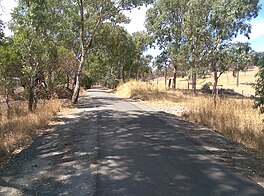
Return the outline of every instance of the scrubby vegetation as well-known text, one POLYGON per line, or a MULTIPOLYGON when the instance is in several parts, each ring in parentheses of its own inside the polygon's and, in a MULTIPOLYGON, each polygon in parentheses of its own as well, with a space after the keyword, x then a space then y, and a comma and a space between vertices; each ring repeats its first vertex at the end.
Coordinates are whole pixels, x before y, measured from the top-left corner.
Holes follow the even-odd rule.
POLYGON ((194 98, 186 97, 186 103, 183 103, 188 110, 188 111, 183 114, 183 117, 196 123, 204 125, 211 128, 228 137, 251 148, 255 149, 264 154, 264 129, 262 120, 264 116, 260 115, 259 111, 255 110, 253 107, 253 100, 245 100, 229 98, 217 98, 217 106, 213 108, 213 100, 208 97, 199 96, 194 98))
POLYGON ((11 154, 18 148, 22 147, 30 142, 33 137, 38 133, 39 129, 44 127, 48 124, 50 119, 53 118, 60 109, 60 101, 56 99, 55 100, 51 100, 39 103, 37 107, 34 112, 30 112, 27 107, 26 103, 20 103, 22 102, 15 103, 12 107, 11 114, 10 118, 7 118, 7 109, 1 106, 0 117, 0 159, 5 156, 11 154))

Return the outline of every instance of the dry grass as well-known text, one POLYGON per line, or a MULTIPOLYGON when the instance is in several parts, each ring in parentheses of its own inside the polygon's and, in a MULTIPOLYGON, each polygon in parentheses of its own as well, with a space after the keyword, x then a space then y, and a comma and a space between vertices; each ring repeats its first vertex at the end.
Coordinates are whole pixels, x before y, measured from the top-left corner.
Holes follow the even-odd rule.
POLYGON ((117 87, 117 91, 116 94, 124 98, 132 98, 145 100, 149 100, 166 99, 167 97, 167 93, 165 87, 161 88, 154 84, 150 82, 139 82, 132 80, 132 81, 125 83, 117 87))
POLYGON ((27 109, 27 104, 23 103, 12 108, 12 118, 7 120, 6 116, 6 112, 2 107, 0 114, 0 158, 11 153, 18 147, 22 146, 29 141, 30 141, 33 136, 37 134, 38 129, 46 126, 51 118, 60 110, 60 100, 49 100, 51 101, 46 101, 38 104, 38 107, 34 113, 30 113, 27 109))
MULTIPOLYGON (((250 96, 255 94, 255 90, 252 86, 252 84, 256 83, 256 79, 255 75, 256 75, 258 71, 258 70, 257 66, 244 72, 240 72, 240 84, 238 87, 236 86, 237 78, 233 76, 233 72, 227 72, 222 75, 219 80, 219 88, 225 88, 232 89, 241 94, 243 94, 246 96, 250 96)), ((205 84, 211 82, 213 85, 213 77, 212 75, 208 75, 205 79, 198 79, 197 82, 197 88, 199 89, 205 84)), ((177 89, 187 89, 188 85, 187 78, 177 78, 177 89)), ((164 87, 164 78, 161 78, 157 80, 160 87, 164 87)))
POLYGON ((253 148, 264 154, 264 129, 262 120, 264 116, 259 114, 259 112, 252 107, 254 101, 247 99, 247 100, 231 98, 219 98, 217 101, 217 107, 214 107, 213 101, 210 96, 199 94, 200 95, 195 95, 181 91, 167 91, 163 88, 161 88, 155 83, 145 83, 133 81, 122 85, 118 87, 117 92, 118 95, 128 98, 139 98, 143 97, 146 103, 165 110, 170 111, 175 114, 180 115, 186 119, 206 126, 216 130, 220 133, 232 139, 245 145, 250 148, 253 148), (177 110, 181 111, 180 113, 172 112, 177 110), (182 112, 182 108, 184 108, 184 112, 182 112))
POLYGON ((181 104, 188 108, 188 112, 184 112, 183 116, 187 119, 197 123, 211 128, 228 137, 249 147, 257 150, 262 153, 264 153, 264 129, 262 120, 264 116, 260 115, 258 111, 252 108, 252 100, 248 100, 221 98, 217 99, 217 105, 215 108, 214 106, 212 98, 208 97, 201 96, 197 96, 194 98, 189 98, 187 102, 181 104))

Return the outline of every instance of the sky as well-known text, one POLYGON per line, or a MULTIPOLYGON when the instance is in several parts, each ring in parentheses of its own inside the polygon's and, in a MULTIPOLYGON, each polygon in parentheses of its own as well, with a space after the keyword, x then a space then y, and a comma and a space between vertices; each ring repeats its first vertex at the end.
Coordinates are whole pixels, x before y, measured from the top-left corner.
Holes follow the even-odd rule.
MULTIPOLYGON (((255 51, 260 52, 264 52, 264 0, 260 0, 260 5, 261 3, 263 8, 262 8, 259 13, 258 17, 252 20, 251 22, 252 28, 250 36, 250 40, 249 40, 245 37, 240 35, 233 41, 238 41, 247 42, 251 43, 251 46, 255 51)), ((131 18, 131 23, 129 24, 123 25, 127 30, 130 34, 137 31, 141 31, 145 30, 144 24, 146 13, 146 12, 148 8, 144 6, 143 6, 139 8, 141 9, 134 9, 131 11, 124 12, 126 13, 124 14, 131 18)), ((2 8, 0 8, 0 18, 6 23, 11 20, 10 12, 16 5, 16 0, 0 0, 0 5, 1 3, 2 8)), ((157 49, 149 49, 151 50, 147 53, 151 53, 153 56, 157 56, 159 52, 157 49)), ((10 35, 12 33, 7 29, 6 28, 5 33, 6 35, 10 35)))

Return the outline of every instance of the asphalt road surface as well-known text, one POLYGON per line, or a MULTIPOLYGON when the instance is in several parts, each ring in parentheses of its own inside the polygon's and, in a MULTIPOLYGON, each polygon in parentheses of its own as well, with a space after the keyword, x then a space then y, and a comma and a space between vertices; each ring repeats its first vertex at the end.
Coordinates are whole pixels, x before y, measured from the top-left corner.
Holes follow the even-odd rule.
POLYGON ((48 131, 34 141, 29 148, 20 153, 8 166, 0 171, 0 195, 83 195, 112 196, 143 196, 212 195, 264 195, 264 189, 249 179, 227 165, 201 146, 194 140, 187 137, 184 133, 185 126, 179 119, 179 124, 172 126, 161 119, 155 111, 145 111, 130 103, 117 98, 101 89, 91 89, 86 96, 82 97, 78 106, 78 110, 75 114, 68 116, 60 116, 61 125, 56 125, 53 131, 48 131))

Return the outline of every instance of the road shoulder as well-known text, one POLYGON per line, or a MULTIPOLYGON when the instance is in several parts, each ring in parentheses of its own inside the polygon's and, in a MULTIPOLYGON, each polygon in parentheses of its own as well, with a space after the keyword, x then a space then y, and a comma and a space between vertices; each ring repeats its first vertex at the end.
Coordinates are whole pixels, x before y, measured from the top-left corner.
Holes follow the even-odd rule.
POLYGON ((200 144, 204 148, 214 155, 213 156, 224 161, 230 168, 235 170, 250 178, 258 184, 264 188, 264 157, 251 149, 249 149, 242 145, 229 139, 210 129, 184 120, 174 114, 169 112, 163 108, 153 107, 150 106, 141 101, 126 100, 132 104, 143 110, 150 112, 155 111, 155 116, 160 119, 172 126, 172 127, 177 126, 180 124, 183 125, 182 134, 196 142, 200 144))

